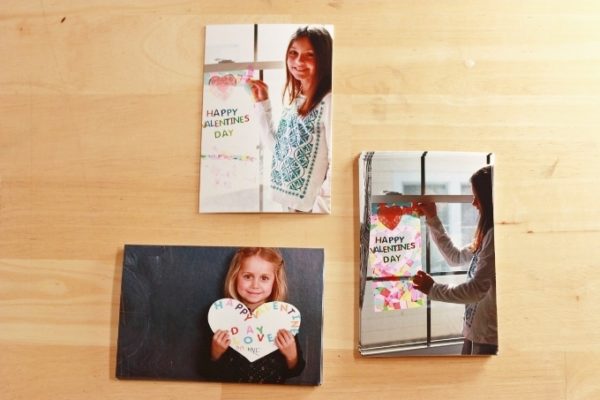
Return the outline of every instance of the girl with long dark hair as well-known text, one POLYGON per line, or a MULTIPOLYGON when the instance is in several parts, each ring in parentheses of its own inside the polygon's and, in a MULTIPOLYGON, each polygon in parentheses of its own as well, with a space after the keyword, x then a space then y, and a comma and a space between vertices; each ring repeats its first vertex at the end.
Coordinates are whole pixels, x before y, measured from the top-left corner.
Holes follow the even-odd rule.
POLYGON ((435 282, 429 274, 419 271, 413 278, 413 287, 428 295, 430 300, 465 304, 463 331, 464 341, 462 354, 496 354, 498 349, 496 295, 495 262, 492 189, 492 166, 486 166, 474 173, 470 179, 473 193, 472 205, 479 211, 479 218, 472 243, 461 249, 457 248, 447 234, 438 216, 435 203, 418 203, 417 208, 420 214, 425 216, 433 240, 449 265, 456 266, 470 263, 466 282, 454 286, 435 282))
POLYGON ((286 81, 283 93, 284 108, 276 131, 273 126, 271 107, 267 85, 258 79, 249 81, 262 129, 266 133, 263 137, 270 145, 273 150, 270 185, 273 195, 273 200, 282 205, 284 211, 317 212, 330 213, 331 171, 331 98, 332 76, 332 38, 324 27, 306 26, 298 29, 292 36, 286 50, 286 81))

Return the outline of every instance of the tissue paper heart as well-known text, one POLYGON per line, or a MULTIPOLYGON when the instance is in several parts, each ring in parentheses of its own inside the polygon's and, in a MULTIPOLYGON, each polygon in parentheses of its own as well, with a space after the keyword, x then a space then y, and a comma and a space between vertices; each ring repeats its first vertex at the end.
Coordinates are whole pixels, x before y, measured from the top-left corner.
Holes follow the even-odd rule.
POLYGON ((386 204, 381 204, 378 209, 377 215, 380 222, 389 229, 392 230, 396 228, 399 223, 402 216, 403 212, 401 207, 395 205, 391 206, 387 206, 386 204))
POLYGON ((408 215, 413 214, 416 210, 412 207, 393 205, 389 206, 386 204, 379 204, 377 211, 377 216, 380 222, 386 227, 391 230, 394 230, 400 222, 403 215, 408 215))
POLYGON ((213 95, 225 101, 230 95, 237 83, 236 77, 232 74, 227 74, 222 76, 216 75, 212 76, 209 81, 209 87, 213 95))
POLYGON ((262 304, 252 312, 240 301, 228 298, 215 301, 210 308, 208 314, 208 321, 212 331, 225 330, 229 332, 231 340, 230 347, 237 351, 251 362, 255 361, 276 350, 275 340, 278 330, 283 329, 290 331, 293 335, 297 334, 300 328, 301 316, 299 310, 294 306, 288 303, 275 301, 262 304))

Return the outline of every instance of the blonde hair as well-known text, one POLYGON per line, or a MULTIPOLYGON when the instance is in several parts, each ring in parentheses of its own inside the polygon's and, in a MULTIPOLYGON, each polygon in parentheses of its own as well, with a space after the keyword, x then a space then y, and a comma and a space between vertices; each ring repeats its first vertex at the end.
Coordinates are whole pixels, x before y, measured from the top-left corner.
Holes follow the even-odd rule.
POLYGON ((246 259, 253 256, 257 256, 266 261, 274 265, 275 278, 272 291, 267 301, 285 301, 287 298, 287 280, 285 272, 285 265, 284 260, 280 252, 276 248, 253 247, 245 247, 238 250, 231 261, 228 272, 226 276, 224 287, 224 296, 236 299, 241 301, 236 289, 236 282, 243 263, 246 259))

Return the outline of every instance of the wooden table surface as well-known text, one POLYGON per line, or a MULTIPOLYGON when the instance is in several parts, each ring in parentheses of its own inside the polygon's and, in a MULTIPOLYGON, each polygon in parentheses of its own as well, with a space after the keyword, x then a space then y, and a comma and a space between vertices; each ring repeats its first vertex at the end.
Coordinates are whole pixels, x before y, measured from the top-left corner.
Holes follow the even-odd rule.
POLYGON ((2 399, 242 399, 485 398, 510 399, 600 399, 600 128, 600 3, 596 1, 513 0, 499 1, 227 1, 5 0, 0 3, 0 382, 2 399), (357 353, 358 240, 357 155, 362 150, 432 150, 493 151, 496 155, 496 239, 500 356, 493 358, 423 358, 365 359, 357 353), (251 245, 325 248, 324 384, 319 387, 264 386, 189 382, 121 381, 114 378, 123 244, 251 245), (197 213, 204 25, 232 23, 331 23, 335 25, 333 214, 329 216, 301 215, 201 215, 197 213))

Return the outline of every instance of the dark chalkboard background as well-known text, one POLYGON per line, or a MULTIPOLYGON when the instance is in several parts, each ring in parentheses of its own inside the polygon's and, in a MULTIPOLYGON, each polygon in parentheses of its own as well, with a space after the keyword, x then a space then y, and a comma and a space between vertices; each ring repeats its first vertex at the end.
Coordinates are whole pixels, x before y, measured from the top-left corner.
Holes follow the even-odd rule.
MULTIPOLYGON (((207 321, 207 315, 210 305, 216 300, 223 297, 223 285, 229 264, 238 247, 151 246, 144 245, 126 245, 124 253, 116 374, 118 378, 208 380, 205 370, 212 333, 207 321)), ((288 301, 300 310, 302 317, 301 329, 298 335, 306 362, 306 367, 300 376, 289 379, 286 384, 321 384, 322 356, 322 312, 324 251, 320 249, 302 249, 280 248, 285 261, 289 288, 288 301)))

